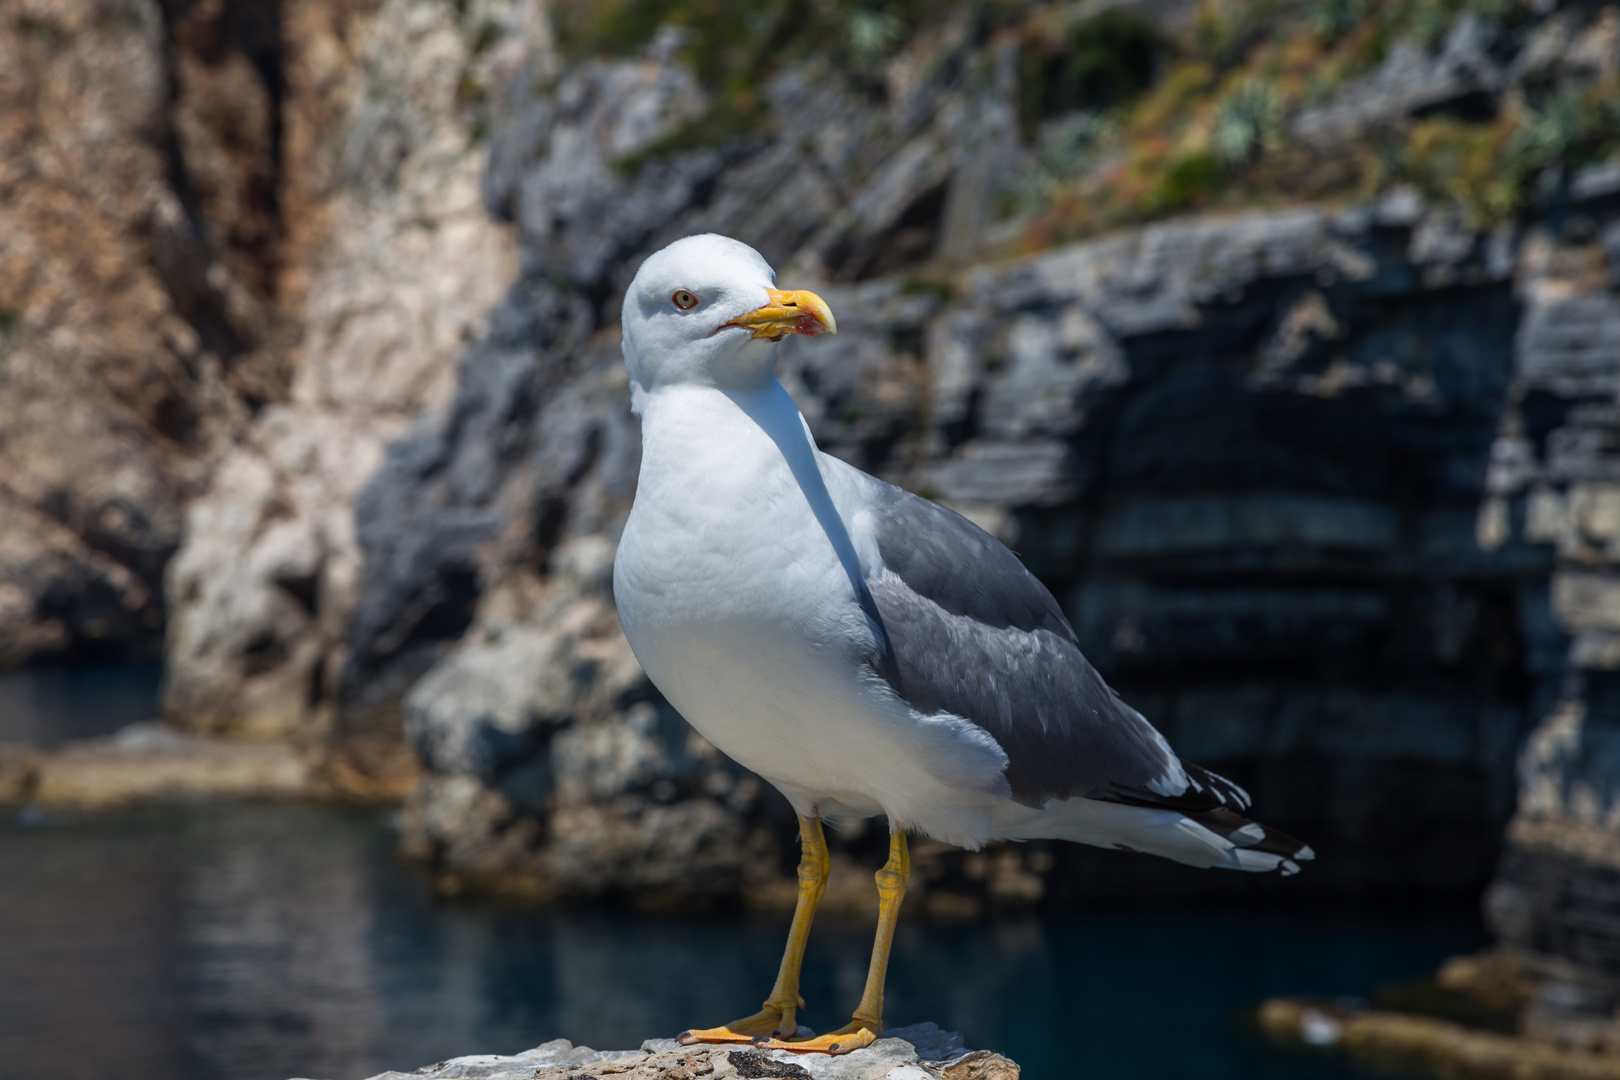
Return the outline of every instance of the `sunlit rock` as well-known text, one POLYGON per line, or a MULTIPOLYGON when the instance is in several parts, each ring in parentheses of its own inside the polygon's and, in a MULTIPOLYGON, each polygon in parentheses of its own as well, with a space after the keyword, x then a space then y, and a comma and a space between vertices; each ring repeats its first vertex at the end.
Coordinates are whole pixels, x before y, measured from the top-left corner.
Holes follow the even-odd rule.
POLYGON ((380 9, 353 74, 353 104, 331 173, 336 192, 324 214, 330 236, 310 276, 300 361, 288 403, 267 410, 216 470, 208 491, 188 511, 185 540, 168 573, 170 677, 163 707, 171 720, 195 730, 261 735, 308 735, 330 723, 329 705, 341 665, 341 649, 357 592, 360 559, 352 516, 354 501, 380 464, 387 443, 405 433, 418 414, 447 403, 459 352, 482 331, 485 315, 511 281, 515 257, 508 233, 482 210, 479 187, 487 152, 472 130, 482 112, 465 108, 465 79, 498 79, 529 28, 522 4, 480 5, 476 25, 442 4, 396 0, 380 9), (472 39, 493 25, 504 39, 475 56, 472 39))
POLYGON ((671 1039, 651 1039, 634 1051, 598 1051, 559 1039, 514 1056, 472 1055, 433 1064, 410 1073, 386 1072, 370 1080, 401 1080, 416 1076, 489 1080, 543 1080, 580 1075, 581 1069, 597 1077, 617 1077, 626 1080, 682 1080, 773 1077, 810 1080, 1019 1080, 1019 1065, 996 1053, 964 1050, 962 1036, 929 1022, 890 1030, 871 1046, 842 1055, 796 1054, 786 1051, 765 1052, 746 1047, 679 1046, 671 1039))
POLYGON ((35 806, 97 810, 143 804, 192 803, 214 799, 300 799, 323 793, 309 759, 292 746, 282 743, 219 740, 184 734, 157 723, 140 723, 106 737, 71 743, 53 751, 19 755, 0 752, 0 803, 27 803, 35 806))

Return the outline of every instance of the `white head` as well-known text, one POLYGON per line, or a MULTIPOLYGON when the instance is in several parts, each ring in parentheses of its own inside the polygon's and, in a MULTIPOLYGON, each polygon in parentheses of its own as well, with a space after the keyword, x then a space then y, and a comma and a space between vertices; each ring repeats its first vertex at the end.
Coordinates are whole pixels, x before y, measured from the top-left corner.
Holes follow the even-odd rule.
POLYGON ((623 353, 634 387, 642 394, 663 386, 686 383, 732 389, 756 388, 772 378, 773 351, 768 344, 792 332, 811 336, 837 330, 833 316, 822 298, 805 291, 786 292, 775 289, 775 273, 759 253, 741 242, 713 233, 679 239, 646 259, 628 289, 622 307, 623 353))

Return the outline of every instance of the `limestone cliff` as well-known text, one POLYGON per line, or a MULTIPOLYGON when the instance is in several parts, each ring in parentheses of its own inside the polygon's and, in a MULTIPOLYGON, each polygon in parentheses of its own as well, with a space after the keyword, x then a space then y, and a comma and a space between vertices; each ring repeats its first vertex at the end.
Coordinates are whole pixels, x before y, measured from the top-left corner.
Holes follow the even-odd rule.
POLYGON ((486 113, 476 88, 516 65, 547 65, 545 28, 529 5, 474 3, 464 11, 430 0, 393 0, 382 5, 355 61, 346 117, 331 151, 326 247, 309 266, 298 367, 286 401, 264 410, 214 470, 207 491, 188 509, 185 544, 169 570, 168 682, 164 711, 185 726, 206 731, 268 735, 308 734, 324 725, 361 570, 351 507, 391 441, 404 434, 421 411, 443 406, 451 394, 457 352, 484 333, 483 321, 514 275, 516 258, 506 231, 483 212, 478 193, 487 153, 476 132, 486 113))
POLYGON ((324 153, 351 63, 350 44, 371 5, 364 0, 231 6, 214 0, 16 3, 0 14, 0 377, 0 666, 45 659, 155 655, 164 632, 164 570, 182 532, 182 510, 235 434, 262 408, 285 397, 292 368, 300 288, 295 269, 318 242, 324 153))

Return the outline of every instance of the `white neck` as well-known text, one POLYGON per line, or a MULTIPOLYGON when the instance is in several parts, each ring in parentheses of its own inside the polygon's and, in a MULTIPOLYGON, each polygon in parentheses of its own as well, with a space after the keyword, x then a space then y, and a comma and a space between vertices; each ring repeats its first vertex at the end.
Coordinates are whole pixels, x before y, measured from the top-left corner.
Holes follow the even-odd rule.
MULTIPOLYGON (((757 388, 725 390, 691 384, 659 388, 645 395, 642 408, 643 430, 642 484, 667 482, 713 455, 733 451, 751 455, 772 454, 789 472, 837 555, 857 595, 865 593, 864 578, 854 544, 830 494, 820 466, 820 453, 794 401, 775 378, 757 388)), ((715 462, 716 467, 739 466, 739 462, 715 462)))

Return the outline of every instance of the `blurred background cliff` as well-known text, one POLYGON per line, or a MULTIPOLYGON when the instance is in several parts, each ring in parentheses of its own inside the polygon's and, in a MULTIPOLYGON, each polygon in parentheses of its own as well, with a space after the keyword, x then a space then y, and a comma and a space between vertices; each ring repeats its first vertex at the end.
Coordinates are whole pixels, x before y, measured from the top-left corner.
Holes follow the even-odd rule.
MULTIPOLYGON (((1570 0, 1142 0, 1138 3, 555 0, 10 0, 0 11, 0 664, 16 667, 162 658, 162 721, 128 746, 252 746, 285 773, 284 789, 404 803, 402 843, 443 888, 669 905, 791 896, 787 804, 691 733, 642 676, 616 626, 610 584, 613 547, 634 493, 639 445, 618 350, 618 297, 643 256, 682 234, 721 231, 756 246, 790 285, 821 290, 840 319, 837 337, 781 345, 779 368, 824 450, 963 512, 1010 544, 1061 599, 1094 663, 1181 751, 1248 786, 1270 822, 1312 841, 1320 855, 1289 895, 1404 899, 1482 895, 1496 939, 1606 1017, 1620 994, 1620 283, 1620 8, 1570 0)), ((920 849, 914 902, 938 914, 1059 907, 1083 898, 1269 896, 1277 883, 1035 843, 975 855, 920 849)), ((0 752, 0 793, 21 803, 46 797, 58 762, 36 747, 0 752)))

